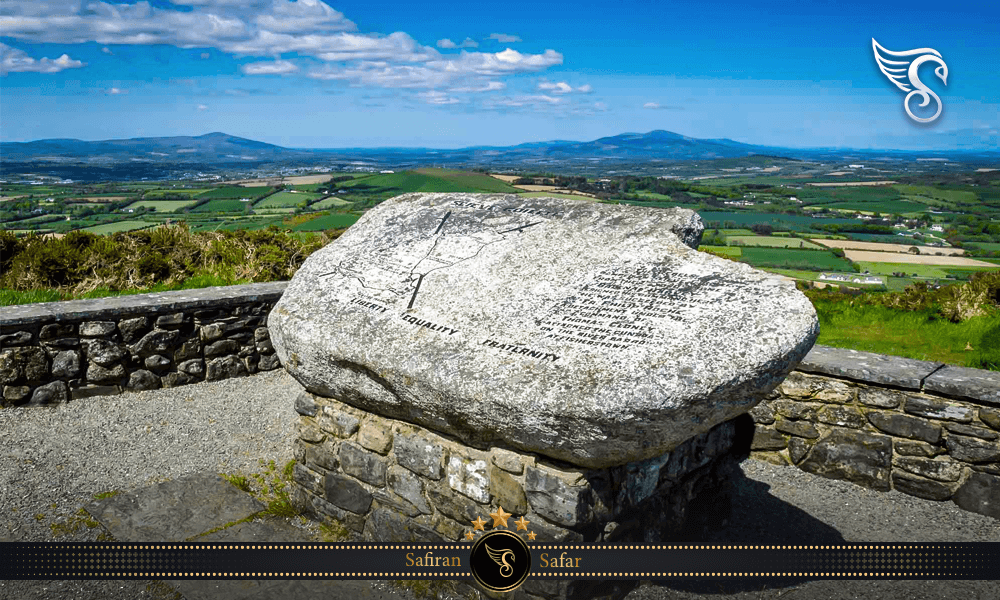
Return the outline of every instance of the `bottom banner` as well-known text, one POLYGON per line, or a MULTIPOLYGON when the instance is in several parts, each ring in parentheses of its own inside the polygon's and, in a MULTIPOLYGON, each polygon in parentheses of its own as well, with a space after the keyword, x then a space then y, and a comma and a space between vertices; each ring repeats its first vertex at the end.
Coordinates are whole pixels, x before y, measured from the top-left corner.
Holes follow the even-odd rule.
POLYGON ((528 544, 511 532, 495 531, 479 538, 474 544, 362 544, 340 543, 291 544, 199 543, 0 543, 0 579, 130 579, 134 578, 209 579, 473 579, 488 589, 509 592, 528 578, 618 580, 762 578, 895 579, 1000 579, 1000 543, 871 544, 767 546, 691 545, 558 545, 528 544))

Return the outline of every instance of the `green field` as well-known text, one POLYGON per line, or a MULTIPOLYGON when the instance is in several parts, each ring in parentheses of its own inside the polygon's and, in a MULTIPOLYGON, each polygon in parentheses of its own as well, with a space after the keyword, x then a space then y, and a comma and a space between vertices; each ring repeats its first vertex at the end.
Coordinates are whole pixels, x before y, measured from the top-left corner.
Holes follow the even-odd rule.
POLYGON ((1000 251, 1000 243, 988 242, 970 242, 965 244, 966 247, 975 247, 983 250, 990 251, 1000 251))
POLYGON ((232 199, 239 200, 243 198, 257 199, 272 193, 274 189, 270 187, 252 187, 230 186, 223 186, 203 192, 196 197, 200 200, 205 199, 232 199))
POLYGON ((593 202, 597 200, 586 196, 551 192, 523 192, 518 194, 518 196, 529 198, 535 198, 550 197, 593 202))
POLYGON ((293 208, 304 202, 308 203, 322 197, 322 194, 307 192, 280 191, 265 198, 253 206, 256 208, 289 207, 293 208))
POLYGON ((818 270, 852 272, 851 264, 845 259, 837 257, 830 252, 779 248, 751 247, 742 247, 741 261, 756 267, 762 267, 804 270, 818 270))
POLYGON ((859 223, 857 219, 833 218, 816 218, 805 216, 774 213, 730 212, 708 211, 698 211, 707 228, 729 221, 740 225, 749 226, 757 223, 776 225, 780 223, 794 229, 799 229, 826 224, 849 224, 859 223))
POLYGON ((395 195, 413 192, 474 192, 517 193, 519 190, 498 179, 484 174, 442 169, 419 169, 389 174, 378 174, 357 178, 352 181, 337 183, 339 187, 352 192, 363 192, 395 195))
POLYGON ((912 277, 935 278, 946 278, 950 276, 945 267, 931 265, 927 265, 903 263, 894 263, 866 262, 860 261, 856 263, 861 267, 862 271, 867 271, 872 274, 881 275, 890 275, 894 272, 901 272, 912 277))
POLYGON ((846 202, 837 202, 829 204, 824 204, 821 206, 832 209, 841 209, 873 213, 878 212, 884 214, 893 214, 918 213, 927 211, 928 205, 904 200, 885 200, 887 201, 867 202, 850 201, 846 202))
POLYGON ((932 200, 935 205, 944 205, 953 206, 956 204, 968 204, 975 203, 979 200, 974 192, 919 185, 894 185, 893 187, 905 196, 910 197, 919 197, 932 200))
POLYGON ((344 228, 354 224, 360 217, 359 215, 349 214, 332 214, 319 217, 292 227, 291 230, 296 231, 320 231, 344 228))
POLYGON ((196 200, 140 200, 129 205, 127 208, 137 209, 143 207, 152 209, 159 213, 174 212, 191 205, 195 204, 196 200))
POLYGON ((807 240, 797 238, 789 237, 758 236, 754 235, 748 236, 738 236, 727 236, 727 244, 732 245, 767 247, 790 248, 823 249, 822 247, 807 240))
POLYGON ((99 235, 109 234, 124 231, 129 231, 148 228, 156 225, 154 223, 143 221, 128 220, 102 224, 84 228, 83 231, 99 235))
POLYGON ((251 202, 244 202, 238 199, 216 199, 191 209, 192 212, 244 212, 251 202))
POLYGON ((706 245, 700 245, 698 248, 699 250, 712 253, 734 258, 739 258, 742 254, 742 249, 738 247, 706 245))
POLYGON ((333 196, 327 198, 314 203, 315 204, 310 205, 310 209, 315 210, 320 210, 329 208, 346 206, 352 204, 352 202, 333 196))
POLYGON ((159 198, 181 195, 191 196, 192 197, 203 193, 206 191, 204 188, 198 189, 176 188, 178 189, 155 189, 146 191, 142 197, 146 200, 155 200, 159 198))

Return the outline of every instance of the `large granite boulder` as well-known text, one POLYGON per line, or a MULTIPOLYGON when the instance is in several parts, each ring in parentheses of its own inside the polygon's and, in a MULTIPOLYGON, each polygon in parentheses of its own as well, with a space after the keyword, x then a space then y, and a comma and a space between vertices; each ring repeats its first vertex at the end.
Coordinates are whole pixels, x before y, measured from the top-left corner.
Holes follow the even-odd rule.
POLYGON ((308 390, 384 416, 412 422, 456 437, 473 446, 506 445, 588 467, 605 467, 662 455, 680 443, 755 406, 805 356, 819 334, 815 309, 792 283, 744 265, 696 251, 703 227, 697 214, 685 209, 647 209, 560 199, 454 193, 403 195, 372 209, 336 241, 310 256, 294 277, 268 319, 270 337, 283 366, 308 390))

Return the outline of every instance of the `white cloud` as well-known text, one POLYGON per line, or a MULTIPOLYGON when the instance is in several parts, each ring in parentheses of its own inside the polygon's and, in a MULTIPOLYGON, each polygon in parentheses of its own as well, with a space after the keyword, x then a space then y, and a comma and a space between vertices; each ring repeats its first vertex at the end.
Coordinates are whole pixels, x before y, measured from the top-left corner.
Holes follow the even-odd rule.
POLYGON ((207 106, 203 104, 201 104, 197 105, 197 111, 203 111, 208 109, 208 106, 207 106))
POLYGON ((460 44, 456 44, 449 39, 442 39, 437 41, 436 45, 440 48, 445 49, 468 48, 477 48, 479 44, 467 36, 460 44))
POLYGON ((588 84, 587 84, 574 88, 565 82, 553 82, 543 81, 538 83, 538 89, 551 92, 557 94, 564 94, 572 92, 584 93, 588 93, 592 91, 592 87, 588 84))
POLYGON ((209 59, 211 55, 207 52, 204 52, 200 54, 200 58, 203 59, 209 59))
POLYGON ((113 87, 106 92, 110 95, 118 95, 125 94, 128 92, 125 90, 123 90, 119 88, 113 87))
POLYGON ((593 108, 600 111, 604 111, 608 109, 608 105, 606 103, 598 101, 593 104, 593 108))
POLYGON ((278 61, 249 63, 240 67, 241 72, 248 75, 264 75, 287 74, 297 72, 300 68, 291 62, 283 60, 278 61))
POLYGON ((437 41, 436 45, 440 48, 447 49, 453 49, 458 47, 454 42, 447 38, 443 39, 437 41))
POLYGON ((113 52, 107 47, 103 47, 101 50, 103 54, 113 55, 113 52))
POLYGON ((505 34, 501 33, 494 33, 489 36, 488 40, 489 39, 495 40, 501 43, 513 43, 522 41, 520 37, 516 35, 505 34))
POLYGON ((458 98, 452 97, 443 92, 432 90, 425 92, 419 93, 416 95, 429 104, 441 105, 454 104, 461 102, 458 98))
POLYGON ((512 97, 508 97, 487 103, 486 107, 534 107, 558 105, 566 102, 564 98, 557 97, 540 94, 534 95, 521 95, 512 97))
POLYGON ((643 106, 644 109, 663 110, 683 110, 683 107, 679 106, 674 106, 662 105, 656 102, 646 102, 643 106))
POLYGON ((506 84, 499 81, 485 81, 482 85, 470 86, 462 86, 450 88, 450 92, 457 92, 476 93, 493 91, 497 91, 505 88, 506 84))
POLYGON ((66 53, 55 59, 45 57, 38 59, 29 56, 25 51, 0 43, 0 75, 15 72, 56 73, 66 69, 82 67, 86 65, 82 61, 71 59, 66 53))

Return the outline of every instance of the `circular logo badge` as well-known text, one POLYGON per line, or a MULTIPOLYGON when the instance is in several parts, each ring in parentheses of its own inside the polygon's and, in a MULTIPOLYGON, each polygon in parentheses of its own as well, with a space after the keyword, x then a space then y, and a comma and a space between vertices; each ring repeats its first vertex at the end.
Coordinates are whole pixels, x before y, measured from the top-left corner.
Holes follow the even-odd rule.
POLYGON ((506 592, 514 590, 522 584, 530 572, 531 564, 530 550, 525 542, 516 534, 503 530, 493 530, 480 537, 471 548, 470 567, 475 580, 487 590, 495 592, 506 592))

